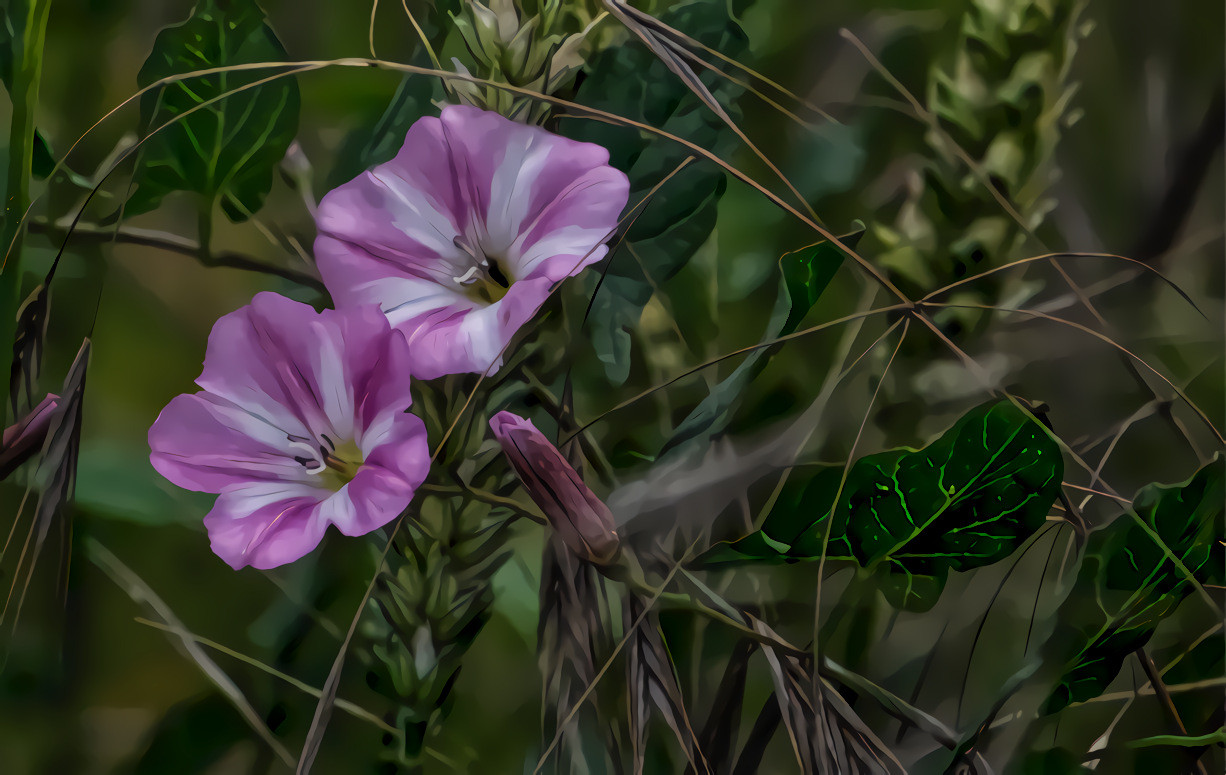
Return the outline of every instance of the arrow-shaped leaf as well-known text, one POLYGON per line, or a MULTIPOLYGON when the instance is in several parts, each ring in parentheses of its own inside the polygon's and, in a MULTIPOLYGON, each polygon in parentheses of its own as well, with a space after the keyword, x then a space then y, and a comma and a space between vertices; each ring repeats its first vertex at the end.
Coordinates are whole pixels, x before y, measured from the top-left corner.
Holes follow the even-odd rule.
MULTIPOLYGON (((124 209, 131 215, 154 209, 168 192, 182 190, 198 193, 210 203, 219 199, 225 212, 233 221, 242 221, 259 209, 270 188, 274 170, 292 141, 298 124, 299 92, 294 79, 287 77, 240 91, 234 91, 271 75, 270 69, 227 72, 181 80, 146 93, 141 102, 142 121, 148 132, 211 100, 217 99, 147 138, 135 175, 136 189, 124 209)), ((162 29, 137 79, 143 88, 165 77, 224 66, 286 60, 286 52, 265 21, 263 12, 253 0, 202 0, 184 23, 162 29)))
POLYGON ((933 443, 920 450, 898 449, 866 456, 851 466, 836 507, 832 509, 842 476, 842 466, 821 467, 784 489, 760 531, 730 544, 716 546, 699 560, 708 567, 757 561, 792 562, 826 557, 853 561, 865 568, 884 567, 892 574, 889 589, 901 603, 931 602, 949 570, 966 570, 997 562, 1015 551, 1044 521, 1058 493, 1064 469, 1059 447, 1043 427, 1011 402, 1003 401, 982 406, 968 413, 933 443))

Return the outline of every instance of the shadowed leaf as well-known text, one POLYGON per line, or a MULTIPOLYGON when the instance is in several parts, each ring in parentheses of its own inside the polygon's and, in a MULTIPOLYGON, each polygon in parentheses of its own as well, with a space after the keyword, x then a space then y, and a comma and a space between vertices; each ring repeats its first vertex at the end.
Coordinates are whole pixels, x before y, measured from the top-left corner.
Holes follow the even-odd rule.
MULTIPOLYGON (((707 719, 700 736, 700 744, 706 755, 712 771, 719 773, 729 772, 732 766, 736 735, 740 725, 748 673, 749 659, 757 647, 755 641, 746 638, 739 641, 730 656, 718 689, 712 702, 707 719)), ((695 769, 690 766, 685 775, 694 775, 695 769)))
MULTIPOLYGON (((259 209, 271 185, 273 172, 293 139, 298 124, 299 94, 297 84, 289 77, 236 93, 195 112, 147 138, 134 178, 137 187, 124 209, 130 216, 154 209, 166 194, 178 190, 195 192, 210 202, 220 199, 224 211, 233 221, 242 221, 259 209)), ((142 88, 166 77, 220 66, 286 60, 286 52, 264 20, 264 14, 253 0, 202 0, 187 21, 161 30, 137 79, 142 88)), ((178 81, 147 93, 141 101, 142 123, 151 130, 208 101, 269 76, 267 71, 225 72, 178 81)))
MULTIPOLYGON (((625 236, 651 277, 650 282, 628 250, 611 257, 604 280, 592 272, 589 293, 597 287, 591 314, 592 342, 610 380, 620 385, 629 374, 632 332, 653 292, 652 284, 660 285, 681 270, 706 240, 714 227, 718 202, 727 185, 723 171, 710 164, 691 164, 662 186, 625 236)), ((610 111, 676 134, 726 157, 736 146, 736 137, 719 116, 713 114, 654 52, 638 44, 608 48, 595 57, 575 99, 583 105, 610 111)), ((610 164, 627 173, 631 184, 630 202, 637 201, 689 155, 688 150, 634 131, 597 122, 565 122, 560 129, 573 138, 602 145, 610 150, 610 164)), ((693 0, 676 5, 661 16, 660 21, 732 57, 744 51, 748 40, 738 24, 730 18, 722 0, 693 0)), ((742 91, 738 85, 708 73, 701 78, 709 94, 726 106, 742 91)))
MULTIPOLYGON (((815 245, 783 256, 780 260, 780 284, 779 293, 762 342, 793 333, 827 287, 842 263, 844 253, 829 242, 823 241, 815 245)), ((711 392, 681 423, 663 447, 657 459, 668 460, 667 452, 683 448, 705 449, 707 441, 724 429, 730 419, 732 409, 748 385, 766 366, 782 345, 757 349, 748 354, 730 375, 712 388, 711 392)), ((854 250, 863 230, 840 239, 854 250)))
POLYGON ((1185 483, 1173 485, 1149 484, 1136 495, 1132 511, 1091 536, 1075 592, 1059 613, 1082 645, 1044 707, 1048 714, 1102 693, 1118 673, 1126 656, 1146 644, 1161 621, 1196 589, 1186 573, 1202 584, 1222 584, 1224 575, 1222 551, 1224 508, 1226 497, 1226 460, 1219 455, 1185 483), (1183 568, 1165 552, 1160 540, 1183 568))
POLYGON ((209 693, 198 698, 181 703, 170 709, 150 733, 144 752, 129 771, 134 775, 162 775, 168 771, 184 775, 203 775, 232 748, 247 739, 247 730, 224 698, 217 693, 209 693))

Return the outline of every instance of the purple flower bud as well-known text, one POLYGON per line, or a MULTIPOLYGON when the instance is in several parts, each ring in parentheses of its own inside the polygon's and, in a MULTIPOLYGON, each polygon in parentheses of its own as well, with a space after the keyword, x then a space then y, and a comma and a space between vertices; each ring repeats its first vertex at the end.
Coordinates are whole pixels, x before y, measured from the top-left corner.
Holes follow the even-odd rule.
POLYGON ((49 393, 31 412, 4 430, 0 442, 0 479, 5 477, 41 448, 59 403, 59 397, 49 393))
POLYGON ((610 510, 583 482, 579 474, 566 460, 557 448, 528 420, 503 410, 490 419, 490 426, 526 490, 565 543, 577 556, 597 564, 607 564, 616 556, 619 544, 610 510))

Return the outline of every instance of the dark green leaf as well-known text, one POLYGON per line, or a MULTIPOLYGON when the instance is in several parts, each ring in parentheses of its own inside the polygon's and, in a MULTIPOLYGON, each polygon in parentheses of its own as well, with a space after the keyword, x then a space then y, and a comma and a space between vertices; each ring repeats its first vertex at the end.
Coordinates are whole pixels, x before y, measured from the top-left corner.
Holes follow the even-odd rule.
MULTIPOLYGON (((794 332, 805 315, 810 311, 837 271, 843 260, 842 251, 826 240, 815 245, 783 256, 780 260, 780 291, 763 340, 768 341, 794 332)), ((683 448, 705 448, 708 438, 723 431, 729 421, 731 410, 748 385, 765 367, 778 348, 766 347, 750 352, 729 376, 713 387, 710 393, 682 422, 662 449, 659 458, 663 460, 668 452, 683 448)), ((841 239, 853 249, 863 233, 863 229, 841 239)))
MULTIPOLYGON (((610 380, 619 384, 628 376, 631 346, 629 331, 636 327, 643 309, 652 294, 652 283, 659 285, 678 273, 707 239, 715 225, 716 208, 726 186, 724 172, 710 163, 694 162, 662 186, 625 236, 640 258, 643 265, 625 248, 611 257, 605 281, 600 286, 591 315, 592 342, 610 380)), ((737 146, 736 136, 649 49, 637 43, 608 48, 595 57, 575 101, 662 129, 724 156, 737 146)), ((589 121, 568 121, 559 128, 569 136, 608 147, 611 164, 627 173, 631 184, 630 202, 635 204, 691 153, 680 146, 627 128, 589 121)), ((734 58, 745 50, 748 40, 738 24, 729 17, 723 0, 693 0, 676 5, 660 17, 662 22, 734 58)), ((738 115, 731 103, 742 89, 726 79, 704 72, 701 81, 735 120, 738 115)), ((594 293, 600 276, 590 272, 587 291, 594 293)))
MULTIPOLYGON (((780 260, 788 309, 786 320, 776 334, 781 336, 793 333, 798 328, 801 321, 813 307, 831 281, 842 263, 844 256, 841 250, 828 241, 823 241, 811 247, 785 255, 780 260)), ((865 231, 860 224, 855 232, 839 239, 848 247, 854 249, 865 231)))
POLYGON ((1044 521, 1057 494, 1064 469, 1058 445, 1041 425, 1008 401, 986 404, 968 413, 938 439, 922 450, 898 449, 866 456, 851 467, 836 507, 832 509, 842 474, 842 467, 822 467, 786 487, 759 532, 731 544, 717 546, 701 558, 707 567, 754 561, 791 562, 825 557, 854 561, 863 567, 884 567, 894 574, 886 589, 893 601, 925 604, 933 599, 949 570, 962 571, 997 562, 1015 551, 1044 521))
POLYGON ((1150 484, 1137 494, 1132 511, 1091 536, 1074 593, 1061 609, 1060 616, 1080 647, 1046 705, 1048 714, 1101 694, 1114 679, 1128 655, 1147 643, 1161 621, 1195 590, 1194 579, 1201 584, 1220 584, 1223 576, 1223 504, 1226 499, 1226 463, 1220 455, 1184 483, 1173 485, 1150 484))
MULTIPOLYGON (((147 139, 135 175, 136 189, 125 207, 130 215, 156 208, 164 196, 173 191, 191 191, 211 202, 220 199, 224 211, 234 221, 243 221, 260 208, 270 188, 274 171, 293 139, 298 124, 299 98, 298 86, 290 76, 241 91, 234 91, 272 75, 272 69, 228 72, 176 81, 146 94, 141 101, 142 122, 148 132, 213 99, 228 95, 176 121, 147 139)), ((286 52, 264 20, 264 14, 253 0, 203 0, 185 23, 162 29, 137 79, 142 88, 162 78, 215 67, 286 60, 286 52)))

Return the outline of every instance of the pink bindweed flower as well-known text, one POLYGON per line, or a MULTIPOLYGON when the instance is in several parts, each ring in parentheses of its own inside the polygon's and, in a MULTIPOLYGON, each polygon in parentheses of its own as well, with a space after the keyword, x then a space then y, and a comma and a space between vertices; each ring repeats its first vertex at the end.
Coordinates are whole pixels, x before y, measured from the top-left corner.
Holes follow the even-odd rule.
POLYGON ((328 193, 318 207, 315 255, 323 280, 338 306, 377 303, 414 347, 415 372, 424 379, 459 372, 482 372, 501 365, 501 350, 545 302, 552 285, 605 257, 604 242, 613 231, 629 194, 626 175, 607 165, 608 151, 597 145, 573 141, 469 106, 447 106, 439 118, 425 117, 413 124, 397 156, 328 193))
POLYGON ((260 293, 249 305, 219 319, 211 331, 201 376, 196 381, 203 391, 176 396, 163 410, 149 432, 152 465, 170 481, 186 489, 221 494, 204 520, 214 552, 235 569, 248 565, 266 570, 298 559, 317 547, 329 524, 350 537, 365 534, 393 520, 406 508, 430 467, 424 422, 408 412, 411 368, 408 344, 374 306, 319 312, 273 293, 260 293))
POLYGON ((619 539, 613 525, 613 518, 609 509, 583 482, 578 473, 566 460, 558 449, 528 420, 503 410, 490 419, 490 426, 526 491, 543 512, 566 545, 579 557, 598 564, 607 564, 617 555, 619 539))

